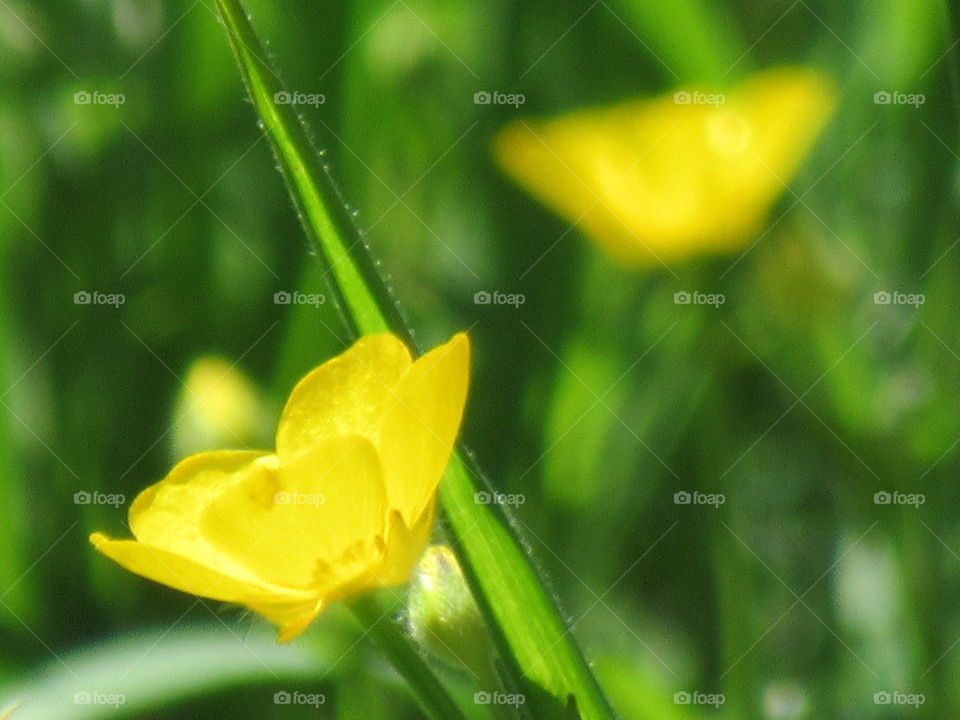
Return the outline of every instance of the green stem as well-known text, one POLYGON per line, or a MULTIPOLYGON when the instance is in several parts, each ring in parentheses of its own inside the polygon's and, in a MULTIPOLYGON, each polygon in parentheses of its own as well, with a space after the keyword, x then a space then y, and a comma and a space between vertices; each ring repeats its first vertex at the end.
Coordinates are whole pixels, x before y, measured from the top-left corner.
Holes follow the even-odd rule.
MULTIPOLYGON (((552 596, 522 546, 515 529, 502 505, 477 503, 478 484, 489 490, 473 460, 461 450, 453 455, 440 488, 440 498, 454 550, 496 640, 506 676, 524 695, 530 712, 539 717, 558 717, 574 701, 583 720, 610 720, 614 716, 552 596)), ((292 106, 274 101, 282 88, 239 0, 216 0, 246 87, 266 132, 305 229, 329 273, 333 291, 353 336, 392 331, 411 345, 411 335, 365 244, 360 238, 329 175, 321 163, 302 122, 292 106)))
POLYGON ((375 594, 369 594, 350 603, 349 607, 366 632, 384 650, 394 667, 403 677, 422 706, 433 720, 466 720, 466 717, 426 663, 411 639, 393 616, 393 609, 375 594))

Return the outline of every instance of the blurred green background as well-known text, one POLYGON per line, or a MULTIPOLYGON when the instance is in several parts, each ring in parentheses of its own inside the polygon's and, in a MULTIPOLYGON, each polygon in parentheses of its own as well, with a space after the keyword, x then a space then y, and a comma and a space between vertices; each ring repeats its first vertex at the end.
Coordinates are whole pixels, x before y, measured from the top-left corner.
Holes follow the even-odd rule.
MULTIPOLYGON (((623 717, 643 720, 960 717, 959 326, 957 29, 946 3, 910 0, 846 3, 784 0, 536 2, 372 1, 330 4, 248 1, 248 8, 291 90, 324 96, 302 112, 424 347, 469 328, 476 352, 465 436, 497 488, 526 497, 515 514, 611 700, 623 717), (490 139, 506 122, 659 93, 689 82, 732 84, 759 68, 786 63, 821 68, 841 87, 840 108, 750 251, 645 271, 623 271, 576 231, 505 180, 490 161, 490 139), (673 304, 674 292, 723 292, 722 308, 673 304), (522 108, 474 104, 478 90, 525 94, 522 108), (480 290, 524 294, 522 307, 474 304, 480 290), (877 105, 878 91, 924 94, 924 105, 877 105), (920 306, 875 303, 876 292, 923 293, 920 306), (720 506, 676 504, 683 491, 724 494, 720 506), (876 503, 877 492, 923 494, 923 505, 876 503), (721 706, 677 702, 683 692, 724 696, 721 706)), ((85 537, 94 529, 124 537, 128 502, 186 452, 214 445, 268 447, 279 407, 297 378, 348 343, 335 306, 275 304, 277 292, 329 294, 257 126, 211 0, 1 0, 0 5, 0 505, 0 706, 23 699, 13 718, 416 718, 419 713, 376 649, 335 609, 294 645, 277 647, 264 620, 136 578, 93 553, 85 537), (184 385, 194 361, 217 356, 253 383, 229 434, 211 428, 184 385), (77 292, 123 294, 123 304, 76 304, 77 292), (277 704, 277 692, 323 695, 323 705, 277 704), (77 103, 82 92, 123 95, 123 104, 77 103)), ((450 675, 461 694, 473 693, 466 678, 450 675)))

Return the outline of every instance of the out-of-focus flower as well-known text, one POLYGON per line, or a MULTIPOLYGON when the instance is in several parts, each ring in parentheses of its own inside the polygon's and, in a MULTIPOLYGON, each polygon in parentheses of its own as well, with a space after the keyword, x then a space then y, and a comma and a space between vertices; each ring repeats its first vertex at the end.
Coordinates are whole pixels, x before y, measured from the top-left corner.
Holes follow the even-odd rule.
POLYGON ((691 88, 657 98, 631 101, 604 108, 578 111, 547 121, 518 121, 503 129, 494 142, 495 157, 509 176, 556 212, 579 227, 615 258, 628 266, 679 261, 702 254, 729 251, 744 245, 758 229, 773 202, 783 191, 833 111, 837 94, 829 77, 809 69, 785 67, 757 73, 727 95, 691 88))
POLYGON ((341 355, 313 370, 295 386, 278 423, 275 454, 262 451, 214 451, 194 455, 177 464, 165 479, 142 492, 130 507, 129 522, 136 540, 113 540, 98 532, 90 537, 96 548, 132 572, 192 594, 246 606, 278 625, 281 642, 299 636, 327 604, 369 590, 406 583, 429 538, 435 515, 436 491, 458 432, 467 391, 470 342, 462 333, 413 362, 405 345, 392 334, 366 336, 341 355))
POLYGON ((177 459, 199 451, 257 444, 265 430, 263 421, 266 416, 253 383, 233 364, 222 358, 214 356, 203 356, 193 362, 186 375, 183 389, 177 401, 174 416, 173 447, 177 459))

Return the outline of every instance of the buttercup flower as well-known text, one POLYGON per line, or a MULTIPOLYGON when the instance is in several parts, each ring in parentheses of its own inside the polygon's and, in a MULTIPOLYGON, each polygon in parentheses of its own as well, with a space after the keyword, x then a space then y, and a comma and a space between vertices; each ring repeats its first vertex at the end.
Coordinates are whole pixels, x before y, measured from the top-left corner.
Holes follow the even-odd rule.
POLYGON ((510 177, 567 220, 574 223, 616 259, 631 266, 682 260, 702 253, 729 251, 744 245, 758 229, 771 204, 780 195, 833 111, 836 93, 830 80, 816 71, 798 68, 777 68, 756 74, 729 94, 690 89, 653 99, 625 102, 611 107, 579 111, 545 122, 519 121, 508 126, 494 140, 495 159, 510 177))
POLYGON ((469 368, 469 341, 462 333, 413 362, 405 345, 392 334, 366 336, 341 355, 313 370, 295 386, 281 415, 276 436, 276 451, 220 451, 199 453, 183 460, 161 481, 140 493, 129 510, 129 523, 136 540, 113 540, 98 532, 89 538, 97 549, 132 572, 192 594, 246 606, 278 625, 281 643, 294 639, 328 604, 363 591, 405 583, 428 541, 434 520, 437 488, 457 435, 466 397, 469 368))

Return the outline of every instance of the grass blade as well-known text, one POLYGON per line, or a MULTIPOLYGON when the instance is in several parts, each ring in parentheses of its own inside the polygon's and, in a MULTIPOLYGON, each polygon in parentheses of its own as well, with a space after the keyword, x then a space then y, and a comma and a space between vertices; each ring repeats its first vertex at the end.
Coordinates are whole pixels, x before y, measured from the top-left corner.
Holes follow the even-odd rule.
MULTIPOLYGON (((441 501, 455 548, 499 646, 506 684, 525 694, 527 707, 535 718, 581 717, 585 720, 607 720, 614 717, 554 601, 522 547, 501 505, 476 503, 480 472, 462 450, 452 459, 441 487, 441 501)), ((274 95, 283 89, 263 50, 239 0, 218 0, 218 5, 250 97, 272 145, 281 170, 309 237, 314 241, 332 278, 334 293, 343 308, 349 328, 357 335, 391 331, 410 342, 410 333, 359 235, 299 116, 292 106, 274 103, 274 95)))

